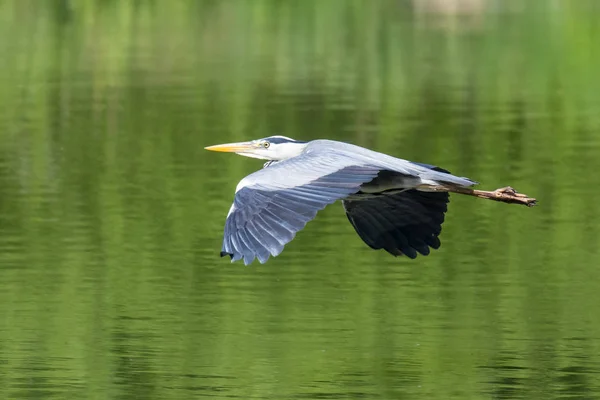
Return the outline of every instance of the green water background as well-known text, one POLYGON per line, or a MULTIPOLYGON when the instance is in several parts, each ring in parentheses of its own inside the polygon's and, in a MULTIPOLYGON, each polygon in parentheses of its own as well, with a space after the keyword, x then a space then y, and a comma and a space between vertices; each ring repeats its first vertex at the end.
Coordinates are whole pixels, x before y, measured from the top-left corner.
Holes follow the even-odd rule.
POLYGON ((2 0, 0 10, 0 398, 13 399, 356 399, 600 399, 600 175, 600 3, 593 1, 389 1, 385 0, 219 1, 2 0), (262 166, 260 161, 202 150, 207 145, 262 137, 277 134, 304 140, 327 138, 347 141, 410 160, 435 164, 478 181, 487 189, 510 185, 541 200, 533 209, 452 195, 439 250, 413 261, 370 250, 355 234, 338 203, 326 209, 275 259, 248 267, 219 258, 223 225, 238 180, 262 166))

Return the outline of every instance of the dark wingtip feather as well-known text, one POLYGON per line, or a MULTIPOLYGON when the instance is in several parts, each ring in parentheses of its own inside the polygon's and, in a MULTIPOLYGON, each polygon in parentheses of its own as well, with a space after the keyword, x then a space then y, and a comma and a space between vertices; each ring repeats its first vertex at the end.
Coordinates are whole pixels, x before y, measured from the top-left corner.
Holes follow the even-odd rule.
POLYGON ((233 254, 232 253, 224 252, 226 251, 221 251, 220 254, 221 257, 224 257, 228 255, 231 257, 229 258, 233 258, 233 254))
POLYGON ((404 255, 411 259, 416 259, 417 257, 417 251, 411 248, 405 248, 401 250, 404 255))
POLYGON ((349 220, 361 238, 372 248, 385 250, 394 256, 403 255, 411 259, 417 258, 418 253, 424 256, 430 255, 431 249, 438 249, 441 243, 438 237, 443 223, 449 197, 447 192, 421 192, 413 189, 398 193, 378 196, 358 201, 344 200, 344 205, 349 220))

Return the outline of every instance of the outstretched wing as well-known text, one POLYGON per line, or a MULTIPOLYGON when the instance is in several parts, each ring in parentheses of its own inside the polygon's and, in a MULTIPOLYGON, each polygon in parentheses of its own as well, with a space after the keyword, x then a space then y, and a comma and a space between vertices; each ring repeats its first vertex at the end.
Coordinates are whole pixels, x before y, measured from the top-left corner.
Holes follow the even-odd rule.
POLYGON ((221 256, 230 255, 233 262, 242 258, 247 266, 256 258, 262 263, 266 262, 270 255, 276 256, 281 253, 285 244, 291 241, 300 230, 325 206, 359 191, 361 184, 368 182, 376 177, 381 168, 369 165, 359 165, 349 157, 326 151, 313 152, 309 150, 299 156, 273 164, 244 178, 237 187, 234 202, 227 217, 221 256))
POLYGON ((404 254, 411 258, 416 258, 418 252, 424 255, 428 255, 431 248, 437 249, 440 245, 439 235, 449 200, 449 194, 445 192, 423 192, 412 189, 392 194, 381 194, 376 196, 355 200, 344 200, 343 204, 349 220, 362 240, 373 249, 384 249, 391 254, 396 256, 404 254))

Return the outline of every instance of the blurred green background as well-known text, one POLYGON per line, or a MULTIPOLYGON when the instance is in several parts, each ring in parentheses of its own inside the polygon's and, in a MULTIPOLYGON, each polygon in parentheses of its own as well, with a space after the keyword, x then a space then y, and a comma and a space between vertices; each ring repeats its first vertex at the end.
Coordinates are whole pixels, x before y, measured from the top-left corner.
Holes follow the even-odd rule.
POLYGON ((579 0, 496 1, 492 0, 224 0, 220 1, 0 0, 0 399, 252 399, 600 399, 600 204, 600 2, 579 0), (223 225, 238 180, 263 166, 260 161, 202 150, 210 144, 266 137, 277 133, 303 140, 327 138, 351 142, 406 159, 440 165, 491 190, 509 184, 541 201, 532 209, 453 195, 438 251, 414 261, 371 250, 357 237, 338 203, 322 211, 278 258, 248 267, 219 258, 223 225))

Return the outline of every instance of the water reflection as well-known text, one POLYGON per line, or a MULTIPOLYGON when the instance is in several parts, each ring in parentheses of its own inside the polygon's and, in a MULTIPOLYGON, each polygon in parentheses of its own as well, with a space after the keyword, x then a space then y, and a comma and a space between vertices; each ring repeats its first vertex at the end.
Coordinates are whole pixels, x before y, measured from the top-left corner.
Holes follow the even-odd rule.
POLYGON ((0 398, 386 398, 592 398, 597 395, 599 325, 592 312, 600 301, 597 275, 598 253, 597 153, 600 58, 591 50, 598 27, 586 2, 534 3, 506 13, 484 12, 477 16, 481 29, 424 29, 410 2, 246 2, 234 5, 227 2, 50 2, 40 5, 21 0, 0 5, 0 151, 0 375, 0 398), (370 250, 355 234, 338 203, 324 210, 276 259, 247 268, 218 257, 224 220, 238 180, 261 166, 260 161, 207 154, 205 145, 266 136, 274 133, 307 140, 323 137, 347 141, 412 160, 434 163, 495 188, 510 184, 541 199, 539 208, 530 209, 452 197, 438 252, 413 261, 370 250))

